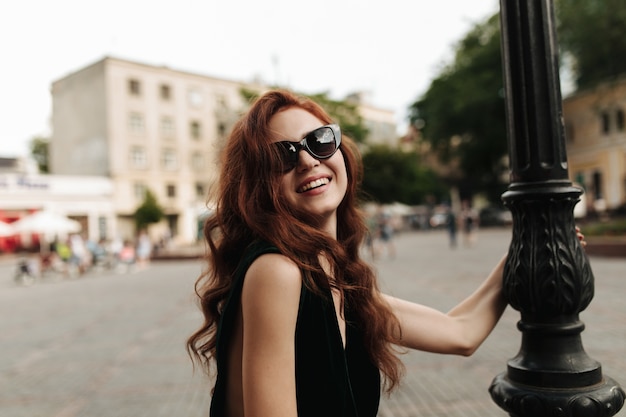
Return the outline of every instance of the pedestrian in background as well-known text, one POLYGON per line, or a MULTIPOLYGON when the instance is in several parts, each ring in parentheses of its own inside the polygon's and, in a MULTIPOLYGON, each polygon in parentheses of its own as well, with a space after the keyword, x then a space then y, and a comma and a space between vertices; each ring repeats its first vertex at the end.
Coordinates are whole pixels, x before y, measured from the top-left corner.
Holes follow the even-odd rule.
POLYGON ((69 263, 71 267, 72 271, 76 271, 77 274, 80 275, 84 274, 91 262, 90 255, 86 247, 83 237, 79 234, 72 234, 69 238, 69 247, 71 254, 70 261, 69 263))
POLYGON ((395 257, 394 228, 393 227, 391 214, 382 207, 381 207, 378 214, 378 225, 379 235, 381 247, 386 253, 389 258, 392 259, 395 257))
POLYGON ((366 214, 366 219, 367 231, 365 239, 365 245, 369 253, 372 260, 376 260, 378 251, 378 240, 380 236, 380 232, 376 215, 372 213, 366 214))
POLYGON ((453 209, 451 207, 447 207, 446 220, 446 227, 448 231, 449 237, 449 244, 452 249, 457 248, 457 219, 453 209))
POLYGON ((473 209, 470 204, 469 200, 464 200, 462 204, 461 218, 462 220, 464 241, 464 245, 469 247, 475 243, 476 239, 476 232, 478 220, 478 217, 473 209))
POLYGON ((380 293, 373 268, 359 256, 368 229, 363 216, 356 206, 361 173, 357 145, 339 129, 321 107, 309 100, 281 90, 264 93, 235 125, 224 150, 214 213, 205 223, 204 235, 208 244, 207 268, 195 285, 205 322, 188 340, 188 350, 207 372, 216 369, 210 416, 303 417, 377 416, 381 385, 389 391, 398 385, 403 371, 397 346, 439 353, 468 355, 476 350, 493 328, 506 307, 501 292, 504 257, 474 293, 447 313, 380 293))
POLYGON ((145 268, 149 263, 152 252, 152 243, 146 231, 142 230, 138 236, 136 252, 137 264, 138 268, 145 268))
POLYGON ((119 252, 116 266, 116 270, 120 273, 125 273, 131 271, 135 267, 136 263, 136 251, 135 246, 131 240, 127 239, 123 241, 123 246, 119 252))

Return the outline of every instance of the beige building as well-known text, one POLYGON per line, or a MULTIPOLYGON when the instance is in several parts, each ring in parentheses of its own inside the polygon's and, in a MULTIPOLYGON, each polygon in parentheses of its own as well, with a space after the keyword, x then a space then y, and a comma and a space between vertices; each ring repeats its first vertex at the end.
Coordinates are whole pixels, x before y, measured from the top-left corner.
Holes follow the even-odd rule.
POLYGON ((578 92, 564 99, 563 104, 564 119, 566 131, 569 171, 572 181, 583 186, 585 190, 585 199, 588 212, 613 210, 626 205, 626 77, 620 80, 603 84, 593 89, 578 92))
POLYGON ((180 243, 193 242, 197 236, 200 218, 207 210, 206 197, 208 188, 216 177, 216 158, 229 130, 245 106, 240 90, 244 87, 251 89, 261 89, 256 85, 251 85, 107 57, 52 83, 52 122, 53 130, 50 149, 51 172, 60 175, 103 176, 111 179, 114 189, 112 201, 117 218, 118 234, 123 238, 133 238, 135 233, 132 214, 143 201, 146 191, 150 190, 166 212, 166 221, 149 229, 153 240, 171 236, 180 243))
POLYGON ((394 112, 392 110, 384 109, 371 105, 368 94, 364 92, 357 92, 347 96, 346 100, 356 104, 360 115, 363 119, 365 126, 368 130, 366 141, 368 145, 384 144, 394 147, 399 146, 399 136, 396 131, 397 125, 394 112))
MULTIPOLYGON (((107 57, 52 83, 52 135, 50 149, 50 171, 57 175, 103 176, 109 178, 113 186, 112 204, 116 217, 117 237, 134 238, 135 230, 132 214, 143 201, 146 191, 150 190, 166 212, 166 220, 149 228, 153 241, 170 236, 179 244, 191 243, 197 239, 202 218, 207 212, 206 192, 218 176, 216 159, 232 126, 247 106, 241 92, 241 88, 261 92, 266 86, 237 82, 114 58, 107 57)), ((369 142, 390 142, 396 139, 394 113, 359 102, 359 110, 371 132, 369 142)))

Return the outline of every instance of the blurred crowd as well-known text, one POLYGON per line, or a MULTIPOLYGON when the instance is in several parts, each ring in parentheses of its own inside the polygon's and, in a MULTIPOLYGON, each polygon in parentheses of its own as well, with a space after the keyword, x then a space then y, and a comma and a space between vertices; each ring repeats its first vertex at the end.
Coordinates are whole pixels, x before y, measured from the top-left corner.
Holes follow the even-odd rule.
POLYGON ((44 277, 51 274, 59 274, 65 277, 78 277, 91 270, 115 270, 119 272, 125 272, 135 269, 146 268, 155 249, 147 233, 141 232, 135 240, 117 238, 108 240, 93 241, 84 237, 80 234, 72 234, 63 239, 55 239, 47 245, 42 245, 41 251, 35 256, 21 256, 18 262, 16 278, 25 279, 24 275, 35 278, 44 277))

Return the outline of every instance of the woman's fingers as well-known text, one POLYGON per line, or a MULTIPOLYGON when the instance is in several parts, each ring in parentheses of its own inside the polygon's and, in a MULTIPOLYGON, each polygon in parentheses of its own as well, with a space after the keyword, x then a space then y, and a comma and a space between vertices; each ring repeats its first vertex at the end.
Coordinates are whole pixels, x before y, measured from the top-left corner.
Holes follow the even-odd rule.
POLYGON ((581 229, 577 226, 575 227, 576 233, 577 235, 581 245, 583 248, 586 247, 587 243, 585 239, 585 237, 580 230, 581 229))

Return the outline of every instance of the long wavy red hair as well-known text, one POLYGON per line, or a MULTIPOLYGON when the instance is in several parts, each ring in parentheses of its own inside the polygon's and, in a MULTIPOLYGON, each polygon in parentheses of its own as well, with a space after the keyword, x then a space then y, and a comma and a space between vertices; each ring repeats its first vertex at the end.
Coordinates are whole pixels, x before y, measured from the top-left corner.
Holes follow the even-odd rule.
POLYGON ((272 117, 279 112, 291 108, 300 108, 312 114, 324 123, 333 123, 330 117, 317 103, 284 90, 273 90, 259 97, 248 111, 234 126, 223 153, 221 171, 214 198, 216 204, 214 213, 204 224, 204 236, 208 244, 207 269, 197 280, 195 288, 204 317, 204 323, 188 340, 187 345, 190 355, 208 371, 216 351, 216 331, 223 307, 233 281, 233 276, 243 253, 250 244, 258 240, 264 240, 276 246, 281 253, 297 263, 304 272, 303 283, 314 292, 322 293, 322 289, 330 287, 339 289, 344 294, 344 304, 351 312, 364 337, 363 342, 372 360, 382 372, 388 392, 399 382, 403 368, 393 344, 398 342, 393 336, 399 334, 399 323, 380 295, 374 271, 358 254, 367 230, 363 215, 358 207, 358 189, 362 176, 362 168, 359 153, 354 141, 344 135, 340 149, 344 157, 348 178, 346 194, 337 211, 337 240, 317 228, 316 219, 288 205, 280 192, 280 160, 275 146, 271 146, 272 134, 268 126, 272 117), (332 280, 325 274, 319 261, 320 254, 324 255, 332 269, 332 280))

